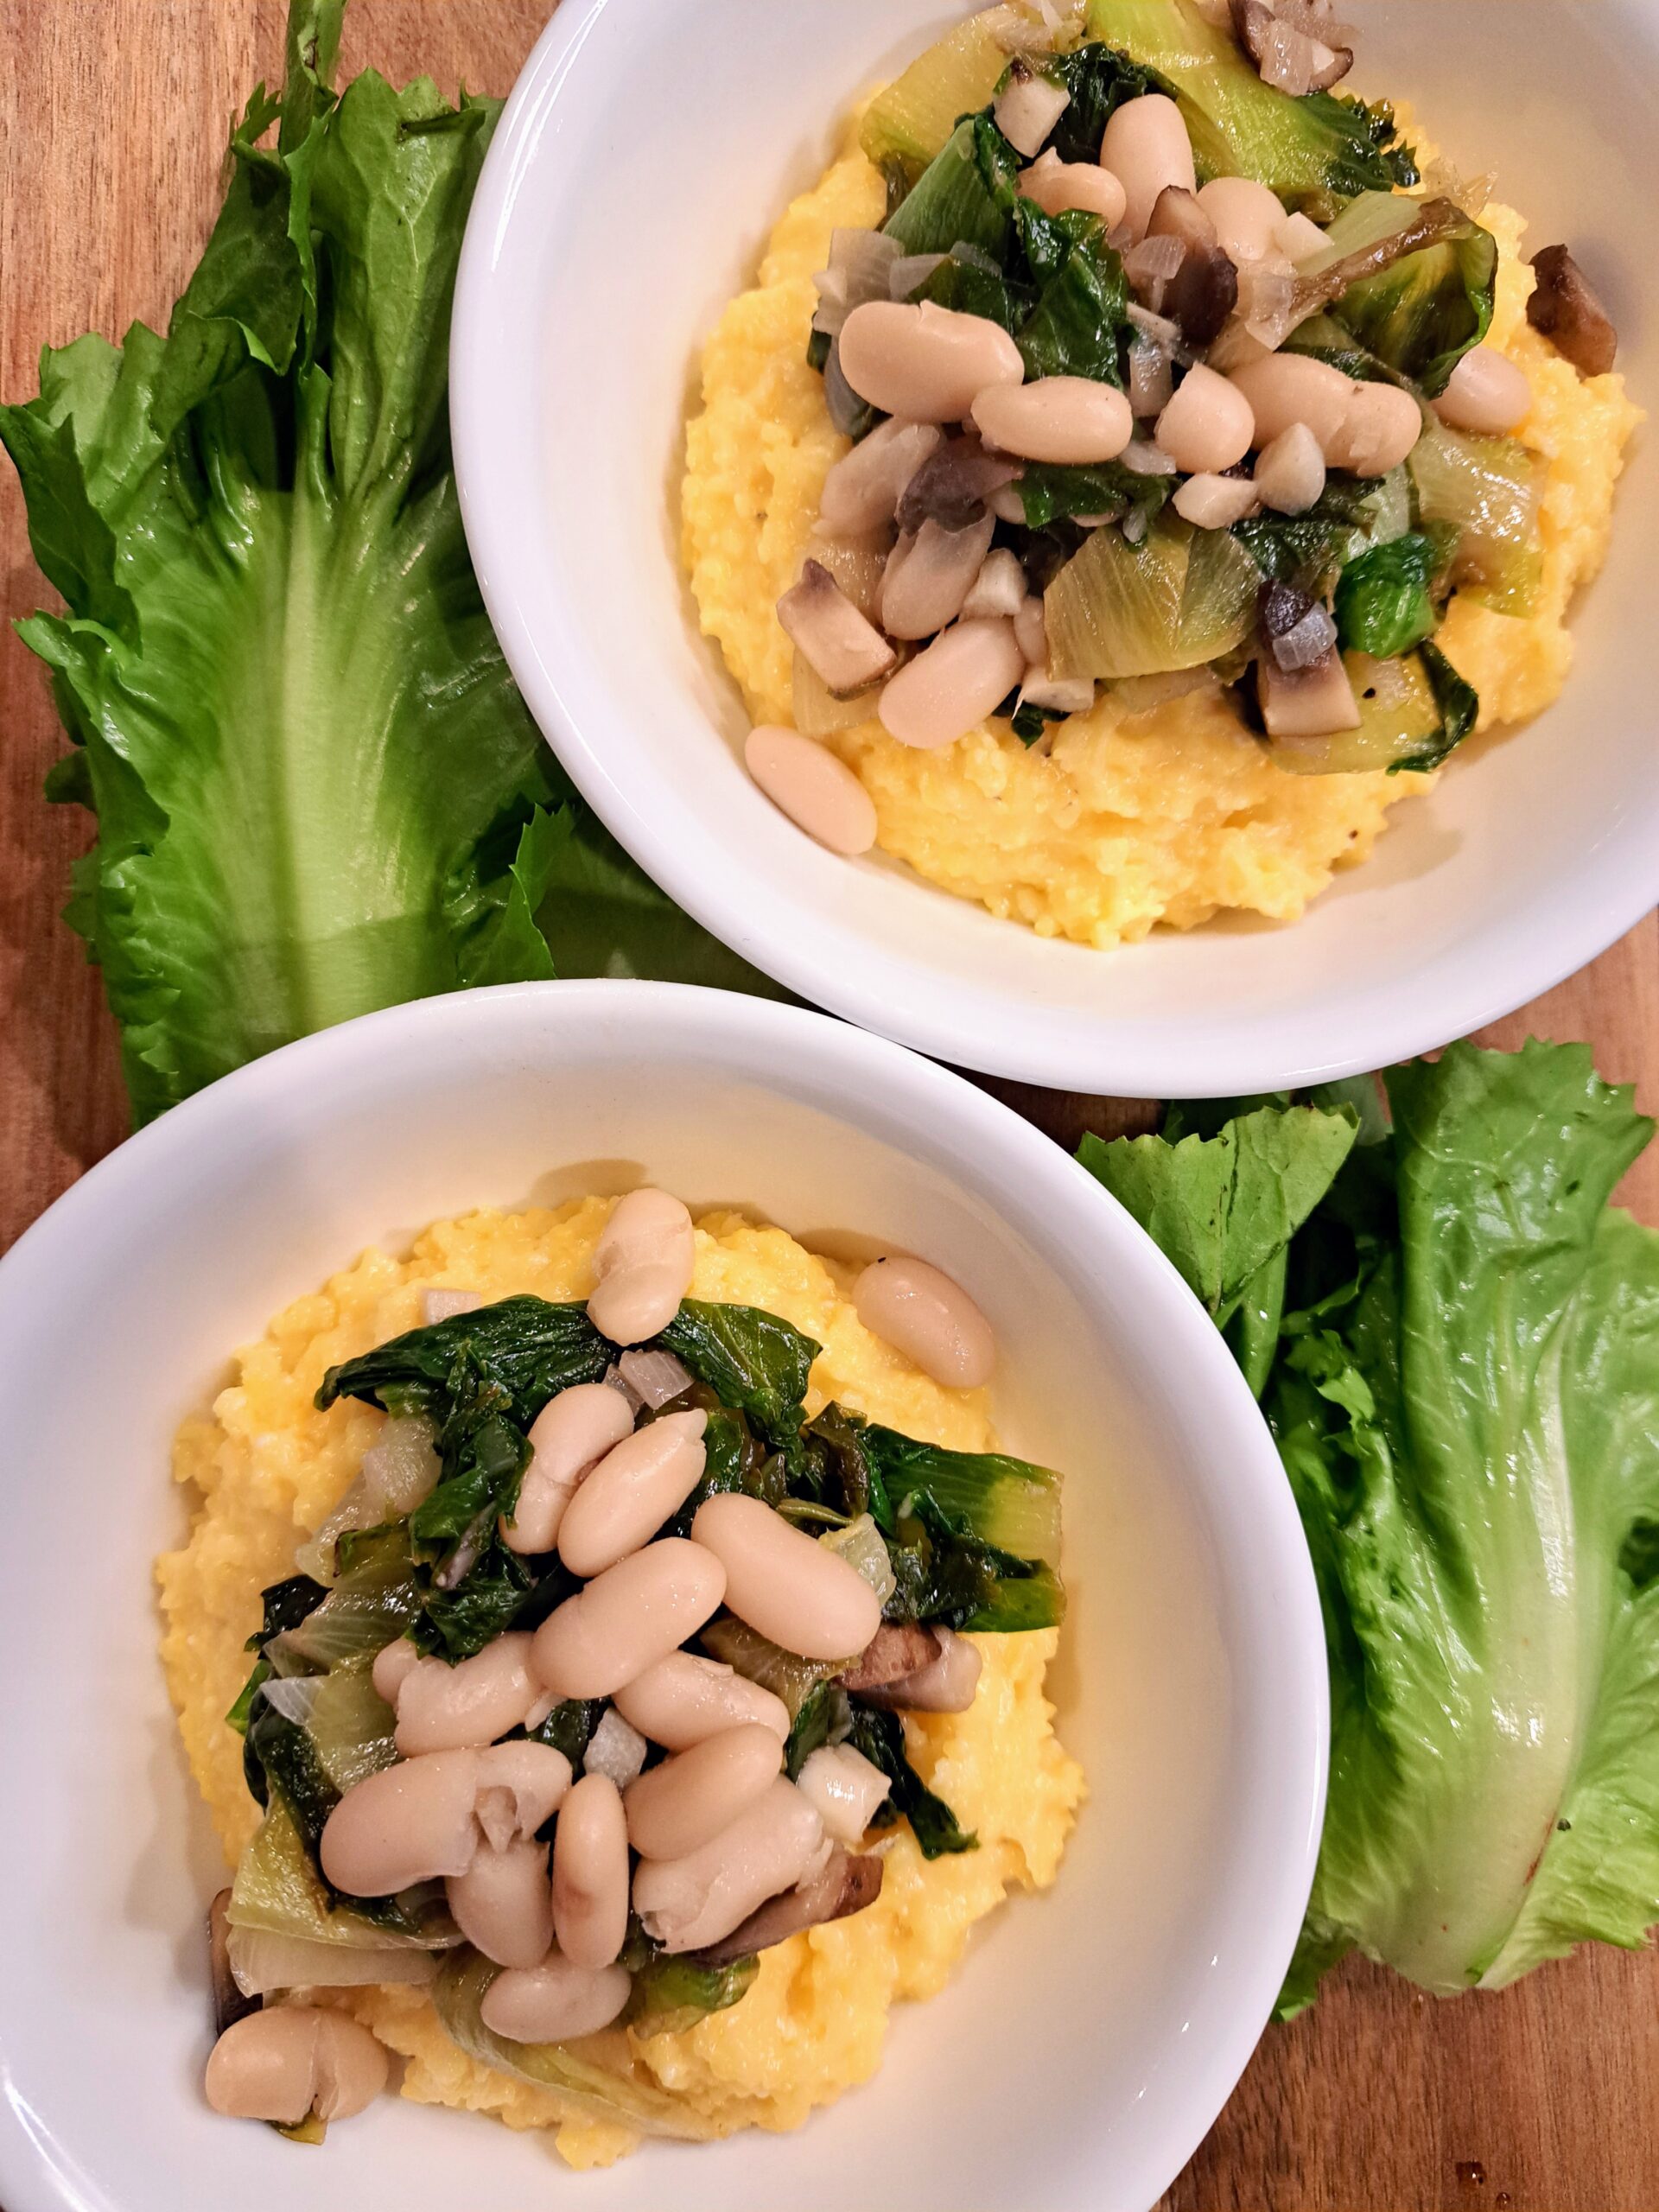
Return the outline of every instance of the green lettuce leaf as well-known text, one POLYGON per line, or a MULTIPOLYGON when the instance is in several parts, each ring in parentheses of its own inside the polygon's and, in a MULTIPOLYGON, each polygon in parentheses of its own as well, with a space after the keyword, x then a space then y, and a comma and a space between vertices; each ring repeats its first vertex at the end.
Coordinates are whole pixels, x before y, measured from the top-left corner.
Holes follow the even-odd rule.
MULTIPOLYGON (((1319 1863, 1303 1940, 1281 2003, 1286 2014, 1311 2000, 1319 1974, 1354 1947, 1437 1993, 1500 1986, 1586 1939, 1637 1947, 1659 1916, 1659 1236, 1609 1207, 1610 1194, 1653 1132, 1624 1091, 1601 1083, 1584 1047, 1532 1043, 1513 1056, 1453 1045, 1436 1065, 1410 1064, 1387 1077, 1394 1127, 1356 1148, 1280 1256, 1287 1269, 1286 1307, 1260 1387, 1308 1537, 1325 1619, 1333 1704, 1331 1787, 1319 1863)), ((1177 1259, 1199 1250, 1217 1281, 1207 1198, 1223 1166, 1185 1171, 1193 1197, 1183 1211, 1173 1160, 1195 1143, 1221 1147, 1254 1116, 1173 1147, 1161 1175, 1117 1169, 1114 1186, 1177 1259)))
POLYGON ((164 338, 136 324, 120 348, 90 336, 43 356, 37 398, 0 410, 0 435, 21 476, 36 562, 67 605, 19 626, 47 667, 73 752, 53 770, 48 794, 95 811, 99 842, 76 872, 68 916, 103 969, 137 1120, 143 1121, 238 1064, 312 1030, 385 1005, 461 987, 554 975, 553 945, 570 948, 569 973, 690 973, 753 988, 754 973, 718 950, 620 856, 571 796, 505 671, 467 557, 448 447, 447 359, 451 294, 467 213, 499 105, 466 96, 453 108, 424 80, 399 93, 370 71, 337 99, 330 86, 345 0, 294 0, 283 96, 255 92, 234 134, 224 207, 164 338))

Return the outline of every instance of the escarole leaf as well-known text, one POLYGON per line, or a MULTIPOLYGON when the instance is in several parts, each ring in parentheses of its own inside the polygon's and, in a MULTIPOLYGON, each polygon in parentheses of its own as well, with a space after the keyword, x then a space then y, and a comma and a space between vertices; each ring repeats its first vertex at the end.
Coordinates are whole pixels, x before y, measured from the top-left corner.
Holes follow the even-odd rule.
MULTIPOLYGON (((1436 1065, 1412 1064, 1387 1077, 1393 1128, 1355 1150, 1288 1245, 1286 1300, 1261 1389, 1314 1558, 1326 1629, 1332 1699, 1332 1778, 1320 1859, 1302 1945, 1281 2004, 1286 2013, 1309 2001, 1323 1970, 1355 1947, 1438 1993, 1501 1986, 1585 1939, 1637 1946, 1659 1915, 1659 1238, 1608 1206, 1609 1194, 1652 1134, 1625 1092, 1600 1083, 1583 1047, 1532 1043, 1513 1056, 1453 1045, 1436 1065)), ((1141 1215, 1167 1248, 1197 1235, 1168 1205, 1141 1215)))
POLYGON ((1229 174, 1250 177, 1270 187, 1290 203, 1332 213, 1335 203, 1363 191, 1415 183, 1419 175, 1409 150, 1399 146, 1391 111, 1325 92, 1294 98, 1265 83, 1226 29, 1206 21, 1192 0, 1089 0, 1086 18, 1090 36, 1105 41, 1171 81, 1187 124, 1201 178, 1229 174))
MULTIPOLYGON (((719 2132, 715 2122, 703 2117, 686 2101, 663 2089, 649 2069, 632 2055, 626 2033, 609 2030, 569 2044, 526 2045, 496 2035, 483 2024, 482 1998, 501 1969, 475 1952, 466 1948, 447 1961, 432 1990, 433 2002, 443 2027, 463 2052, 486 2066, 539 2088, 557 2090, 563 2107, 589 2119, 619 2123, 644 2134, 690 2140, 708 2139, 719 2132)), ((742 1993, 741 1975, 733 1971, 728 2003, 742 1993)))
POLYGON ((67 913, 103 969, 136 1119, 142 1122, 239 1064, 320 1027, 416 996, 555 973, 553 944, 573 941, 572 973, 718 970, 717 981, 752 983, 658 894, 571 914, 573 855, 591 845, 614 876, 619 862, 559 775, 505 670, 467 557, 448 445, 447 363, 451 296, 465 221, 499 104, 466 97, 451 108, 428 81, 399 92, 370 71, 337 98, 330 85, 344 0, 295 0, 283 98, 256 92, 234 132, 226 194, 212 236, 163 337, 135 324, 119 348, 89 336, 42 357, 38 397, 0 410, 0 436, 19 472, 37 563, 67 605, 19 626, 46 666, 73 751, 52 771, 48 796, 92 808, 99 831, 67 913))
POLYGON ((1077 1154, 1082 1163, 1154 1237, 1223 1330, 1236 1325, 1235 1347, 1258 1395, 1282 1311, 1287 1256, 1291 1239, 1329 1189, 1353 1144, 1357 1123, 1351 1109, 1263 1108, 1227 1122, 1213 1138, 1194 1134, 1173 1143, 1156 1135, 1109 1142, 1086 1135, 1077 1154))
POLYGON ((1346 286, 1331 299, 1329 312, 1375 359, 1417 383, 1430 397, 1442 392, 1459 359, 1484 337, 1492 317, 1498 256, 1496 238, 1452 203, 1440 199, 1426 203, 1391 193, 1366 193, 1355 199, 1329 226, 1327 247, 1302 267, 1302 277, 1318 283, 1340 272, 1349 256, 1386 251, 1388 241, 1432 230, 1440 235, 1346 286))
POLYGON ((1199 531, 1167 512, 1159 514, 1140 542, 1132 545, 1116 528, 1093 530, 1044 594, 1051 669, 1057 677, 1123 678, 1199 667, 1236 646, 1251 629, 1261 588, 1261 570, 1243 544, 1227 531, 1199 531))

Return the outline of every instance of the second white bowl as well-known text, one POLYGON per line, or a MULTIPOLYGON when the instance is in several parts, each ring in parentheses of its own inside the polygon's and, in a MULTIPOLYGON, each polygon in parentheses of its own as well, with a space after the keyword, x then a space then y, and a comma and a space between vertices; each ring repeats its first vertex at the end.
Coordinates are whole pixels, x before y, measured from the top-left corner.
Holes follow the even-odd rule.
MULTIPOLYGON (((876 858, 852 864, 814 847, 753 789, 741 765, 741 706, 688 611, 673 519, 683 421, 701 339, 753 269, 775 215, 823 166, 849 103, 966 11, 925 0, 565 0, 515 91, 476 199, 458 290, 453 353, 454 443, 468 533, 492 615, 531 708, 589 802, 648 873, 728 944, 804 997, 942 1058, 1041 1084, 1152 1096, 1221 1096, 1309 1083, 1403 1058, 1513 1009, 1602 950, 1644 913, 1659 886, 1659 776, 1645 664, 1649 579, 1659 557, 1654 456, 1638 448, 1625 481, 1610 567, 1575 621, 1580 656, 1564 699, 1535 729, 1469 747, 1431 796, 1402 804, 1375 855, 1287 927, 1244 918, 1105 953, 1038 938, 876 858)), ((1625 365, 1639 393, 1651 346, 1652 265, 1629 219, 1659 199, 1659 136, 1649 125, 1659 84, 1659 13, 1645 0, 1571 7, 1567 37, 1561 0, 1441 0, 1426 39, 1423 11, 1360 0, 1364 86, 1408 99, 1465 175, 1491 168, 1533 220, 1532 244, 1567 238, 1611 284, 1625 365)))

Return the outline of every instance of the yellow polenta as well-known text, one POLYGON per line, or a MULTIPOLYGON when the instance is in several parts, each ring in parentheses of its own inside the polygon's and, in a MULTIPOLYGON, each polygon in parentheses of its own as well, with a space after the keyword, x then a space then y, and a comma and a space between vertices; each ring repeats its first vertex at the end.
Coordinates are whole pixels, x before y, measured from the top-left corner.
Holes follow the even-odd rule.
MULTIPOLYGON (((372 1250, 317 1294, 296 1300, 236 1361, 236 1380, 177 1439, 175 1469, 194 1511, 188 1542, 159 1561, 166 1669, 190 1763, 230 1861, 236 1859, 258 1819, 242 1778, 240 1741, 223 1722, 249 1665, 243 1644, 260 1620, 260 1589, 291 1573, 296 1546, 319 1526, 350 1482, 384 1415, 353 1402, 319 1413, 312 1400, 326 1370, 419 1324, 424 1287, 463 1287, 490 1300, 529 1292, 553 1300, 586 1297, 592 1287, 591 1255, 611 1203, 588 1198, 551 1211, 484 1211, 429 1229, 404 1262, 372 1250)), ((1058 1637, 1053 1630, 977 1639, 985 1662, 979 1694, 967 1714, 906 1719, 912 1758, 981 1840, 977 1852, 925 1863, 906 1826, 882 1845, 886 1879, 878 1904, 854 1919, 808 1932, 763 1954, 758 1978, 740 2005, 677 2036, 594 2038, 594 2050, 632 2060, 680 2101, 689 2131, 719 2137, 747 2126, 787 2130, 878 2066, 891 2003, 935 1994, 962 1953, 969 1929, 1014 1887, 1052 1884, 1084 1787, 1080 1770, 1055 1739, 1043 1680, 1058 1637)), ((849 1300, 849 1270, 810 1253, 783 1232, 721 1212, 698 1223, 695 1296, 766 1307, 814 1337, 824 1348, 812 1371, 811 1409, 830 1397, 909 1433, 971 1450, 991 1442, 985 1395, 942 1389, 864 1330, 849 1300)), ((634 2145, 627 2127, 571 2113, 557 2095, 493 2072, 464 2055, 446 2036, 423 1993, 375 1988, 337 1998, 405 2058, 405 2096, 493 2113, 512 2126, 555 2128, 560 2152, 579 2167, 607 2163, 634 2145)))
MULTIPOLYGON (((1367 857, 1390 806, 1432 780, 1382 773, 1302 778, 1277 770, 1219 696, 1198 692, 1133 715, 1105 692, 1093 710, 1058 724, 1052 752, 1029 751, 1003 727, 984 726, 938 753, 901 747, 872 721, 830 740, 860 777, 877 808, 880 845, 937 884, 1046 934, 1104 947, 1144 937, 1155 924, 1189 928, 1230 907, 1294 920, 1340 868, 1367 857)), ((828 468, 846 448, 828 421, 821 381, 804 356, 832 229, 880 225, 886 207, 883 179, 850 138, 846 152, 777 225, 753 288, 729 305, 703 353, 701 410, 690 423, 682 499, 683 552, 704 631, 717 641, 754 721, 791 722, 791 651, 773 607, 798 574, 828 468)), ((1541 509, 1543 577, 1535 612, 1527 619, 1500 616, 1460 598, 1452 605, 1440 642, 1481 695, 1481 727, 1531 716, 1559 695, 1571 660, 1567 606, 1604 558, 1622 448, 1639 417, 1615 374, 1586 381, 1525 322, 1532 272, 1518 257, 1522 218, 1494 204, 1481 217, 1503 250, 1491 342, 1523 367, 1535 404, 1518 435, 1548 462, 1541 509)))

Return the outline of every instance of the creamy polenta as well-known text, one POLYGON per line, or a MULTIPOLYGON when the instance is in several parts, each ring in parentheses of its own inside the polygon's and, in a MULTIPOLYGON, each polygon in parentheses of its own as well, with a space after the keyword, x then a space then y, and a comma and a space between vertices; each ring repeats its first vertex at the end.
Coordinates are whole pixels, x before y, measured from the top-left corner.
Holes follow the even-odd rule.
MULTIPOLYGON (((159 1561, 164 1662, 189 1761, 229 1860, 235 1862, 259 1819, 243 1778, 241 1741, 224 1723, 246 1673, 245 1640, 260 1621, 260 1590, 292 1573, 296 1546, 317 1529, 348 1486, 386 1416, 350 1400, 319 1412, 314 1398, 326 1370, 421 1324, 425 1289, 459 1286, 488 1302, 525 1292, 552 1300, 587 1298, 593 1286, 592 1253, 612 1205, 596 1198, 516 1214, 486 1211, 428 1229, 404 1262, 372 1250, 317 1293, 295 1300, 236 1361, 235 1380, 178 1434, 174 1468, 194 1515, 188 1542, 159 1561)), ((757 1979, 740 2003, 683 2032, 649 2037, 610 2030, 582 2048, 671 2094, 683 2133, 715 2138, 748 2126, 788 2130, 877 2068, 892 2002, 936 1994, 963 1952, 969 1929, 1013 1889, 1051 1885, 1084 1787, 1080 1771, 1055 1738, 1043 1682, 1058 1631, 976 1638, 984 1658, 979 1692, 967 1713, 906 1718, 911 1760, 980 1838, 977 1851, 925 1862, 904 1824, 880 1843, 885 1878, 877 1902, 855 1917, 810 1929, 762 1953, 757 1979)), ((830 1400, 912 1434, 969 1451, 991 1442, 985 1393, 943 1389, 865 1330, 849 1298, 852 1270, 808 1251, 782 1231, 722 1211, 696 1224, 694 1297, 766 1307, 819 1341, 808 1409, 830 1400)), ((635 2146, 631 2129, 476 2063, 448 2039, 423 1991, 381 1987, 326 1993, 404 2058, 404 2095, 490 2113, 517 2128, 546 2128, 573 2166, 600 2166, 635 2146)))
MULTIPOLYGON (((938 751, 900 744, 872 719, 828 738, 874 802, 879 845, 936 884, 1037 931, 1103 948, 1143 938, 1156 925, 1190 929, 1227 908, 1294 920, 1338 869, 1369 855, 1391 804, 1426 789, 1432 777, 1386 774, 1293 775, 1275 766, 1223 693, 1211 688, 1132 713, 1110 691, 1055 727, 1051 746, 1028 750, 1005 724, 982 724, 938 751)), ((774 606, 800 571, 830 466, 848 448, 826 414, 823 381, 805 360, 808 337, 833 230, 880 226, 887 207, 884 178, 858 146, 855 130, 822 180, 790 207, 773 231, 755 283, 727 308, 702 359, 702 405, 689 424, 682 500, 683 554, 704 632, 716 641, 755 723, 791 722, 791 652, 774 606)), ((1502 252, 1489 343, 1523 369, 1534 401, 1517 435, 1546 462, 1540 513, 1543 572, 1533 612, 1524 619, 1498 614, 1459 594, 1437 640, 1479 695, 1481 728, 1537 714, 1560 694, 1573 654, 1566 619, 1573 594, 1602 563, 1624 446, 1640 417, 1616 374, 1584 378, 1525 320, 1533 274, 1520 257, 1522 217, 1493 204, 1480 217, 1502 252)))

